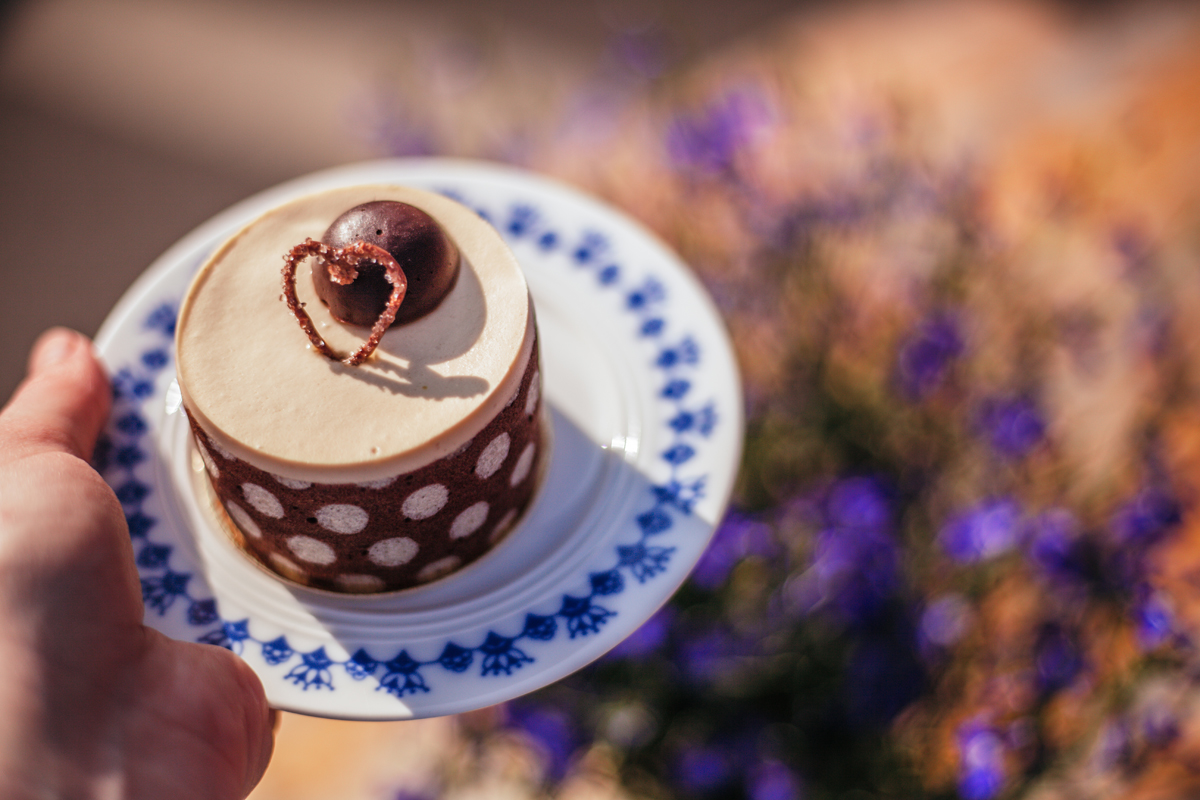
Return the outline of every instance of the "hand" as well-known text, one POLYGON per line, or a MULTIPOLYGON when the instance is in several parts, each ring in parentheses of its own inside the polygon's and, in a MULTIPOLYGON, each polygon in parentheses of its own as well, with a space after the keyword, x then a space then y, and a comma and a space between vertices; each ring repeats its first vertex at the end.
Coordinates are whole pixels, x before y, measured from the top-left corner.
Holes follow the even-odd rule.
POLYGON ((259 679, 238 657, 219 647, 174 641, 144 626, 142 597, 126 522, 113 492, 87 462, 109 409, 111 389, 86 337, 66 330, 51 330, 34 346, 26 379, 0 414, 0 798, 133 798, 186 800, 244 798, 261 778, 273 748, 272 717, 259 679))

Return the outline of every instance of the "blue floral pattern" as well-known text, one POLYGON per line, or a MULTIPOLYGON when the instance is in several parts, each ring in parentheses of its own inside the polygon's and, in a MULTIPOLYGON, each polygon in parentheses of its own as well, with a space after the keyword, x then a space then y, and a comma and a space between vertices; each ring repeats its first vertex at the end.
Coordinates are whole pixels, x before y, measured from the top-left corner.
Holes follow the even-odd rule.
POLYGON ((676 548, 664 542, 679 516, 689 516, 704 495, 708 476, 691 466, 721 421, 713 400, 696 396, 693 378, 702 365, 704 353, 693 336, 674 329, 667 319, 668 292, 664 283, 651 275, 637 276, 601 231, 587 231, 574 237, 557 228, 543 210, 529 203, 516 203, 500 211, 478 207, 456 190, 442 192, 473 208, 512 244, 524 243, 560 260, 566 269, 590 271, 600 289, 615 295, 647 352, 652 372, 660 382, 657 392, 670 445, 657 454, 668 479, 650 487, 634 518, 637 540, 616 547, 609 568, 588 575, 586 594, 563 594, 558 610, 551 614, 527 613, 520 631, 488 631, 480 642, 447 641, 436 658, 421 661, 405 650, 381 654, 360 649, 342 661, 331 657, 323 646, 309 652, 298 651, 284 635, 265 640, 253 635, 249 619, 224 619, 215 599, 195 591, 191 573, 172 568, 174 547, 154 539, 158 520, 149 503, 155 488, 138 474, 148 459, 146 404, 159 394, 159 382, 170 381, 177 305, 163 302, 146 316, 143 326, 151 341, 133 361, 113 371, 114 410, 96 452, 94 464, 112 486, 123 507, 134 546, 147 615, 165 615, 178 604, 184 606, 186 623, 195 629, 195 641, 222 646, 240 655, 254 648, 267 664, 284 671, 284 679, 306 691, 336 691, 340 672, 353 681, 375 680, 378 689, 398 698, 437 691, 436 669, 458 674, 477 669, 479 676, 500 679, 537 660, 537 645, 562 636, 572 640, 596 634, 618 613, 604 604, 627 589, 629 582, 644 583, 665 572, 676 548))

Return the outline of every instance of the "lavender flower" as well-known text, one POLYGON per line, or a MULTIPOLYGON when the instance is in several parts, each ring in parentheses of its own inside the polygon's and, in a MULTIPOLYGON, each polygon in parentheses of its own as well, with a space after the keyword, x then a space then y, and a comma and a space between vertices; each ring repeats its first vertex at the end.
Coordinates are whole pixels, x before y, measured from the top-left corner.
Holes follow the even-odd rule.
POLYGON ((696 113, 679 115, 669 124, 666 136, 666 147, 669 158, 678 168, 710 175, 718 175, 731 171, 738 156, 742 151, 758 141, 774 121, 774 113, 767 95, 758 87, 747 84, 730 90, 712 100, 696 113))
POLYGON ((691 796, 711 793, 725 786, 733 778, 734 772, 724 749, 714 746, 703 745, 687 747, 676 756, 673 772, 676 783, 686 796, 691 796))
POLYGON ((1144 489, 1120 507, 1112 518, 1111 527, 1120 545, 1142 548, 1155 544, 1182 522, 1182 507, 1178 500, 1166 489, 1151 486, 1144 489))
POLYGON ((1010 550, 1017 542, 1021 519, 1020 507, 1011 498, 999 498, 984 501, 975 507, 953 518, 942 528, 938 538, 943 550, 952 558, 961 563, 974 563, 989 559, 1010 550))
POLYGON ((801 783, 794 773, 784 765, 776 762, 764 762, 749 773, 746 784, 746 794, 750 800, 802 800, 804 794, 801 783))
POLYGON ((1036 404, 1029 397, 1016 397, 994 398, 984 403, 980 416, 980 423, 993 450, 1001 457, 1014 460, 1025 456, 1045 438, 1046 425, 1036 404))
POLYGON ((1005 759, 1008 747, 999 731, 990 725, 977 718, 961 724, 957 732, 957 741, 960 757, 958 788, 963 800, 989 800, 999 794, 1005 782, 1005 759))
POLYGON ((730 510, 715 533, 710 544, 691 574, 691 582, 708 591, 715 591, 724 583, 732 569, 743 559, 750 556, 774 557, 779 549, 772 537, 770 528, 764 523, 736 510, 730 510))
POLYGON ((565 776, 572 757, 584 742, 567 711, 527 700, 519 700, 509 703, 506 708, 509 724, 523 732, 546 758, 546 775, 552 781, 560 781, 565 776))
POLYGON ((1037 636, 1034 647, 1034 661, 1038 688, 1045 695, 1051 694, 1071 684, 1082 670, 1084 665, 1083 655, 1071 634, 1058 623, 1048 623, 1043 625, 1037 636))
POLYGON ((958 642, 966 632, 969 626, 972 613, 968 601, 959 593, 950 593, 937 598, 927 606, 921 617, 919 627, 919 641, 925 649, 949 647, 958 642))
POLYGON ((660 650, 665 645, 676 615, 672 607, 666 605, 645 622, 632 634, 623 640, 609 652, 608 657, 620 659, 639 659, 644 658, 660 650))
POLYGON ((916 327, 902 342, 899 348, 895 372, 898 385, 902 395, 911 401, 920 400, 928 396, 941 385, 953 363, 964 352, 965 344, 960 325, 955 316, 948 313, 936 313, 921 321, 916 327))

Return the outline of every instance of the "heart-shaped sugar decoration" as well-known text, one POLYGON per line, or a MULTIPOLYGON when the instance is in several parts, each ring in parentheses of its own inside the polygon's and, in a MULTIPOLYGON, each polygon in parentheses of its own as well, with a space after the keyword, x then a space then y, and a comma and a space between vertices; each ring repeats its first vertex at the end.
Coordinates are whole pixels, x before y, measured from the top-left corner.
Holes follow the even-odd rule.
POLYGON ((284 266, 282 270, 284 300, 317 351, 334 360, 338 360, 350 366, 358 366, 370 356, 393 321, 407 290, 407 279, 403 270, 393 256, 381 247, 359 240, 344 248, 336 248, 309 238, 291 249, 284 257, 284 266), (310 256, 316 256, 327 270, 331 280, 340 285, 351 284, 358 276, 358 264, 363 261, 372 261, 384 268, 386 279, 392 288, 387 304, 372 328, 370 336, 357 351, 343 358, 332 350, 320 335, 296 294, 295 273, 299 262, 310 256))

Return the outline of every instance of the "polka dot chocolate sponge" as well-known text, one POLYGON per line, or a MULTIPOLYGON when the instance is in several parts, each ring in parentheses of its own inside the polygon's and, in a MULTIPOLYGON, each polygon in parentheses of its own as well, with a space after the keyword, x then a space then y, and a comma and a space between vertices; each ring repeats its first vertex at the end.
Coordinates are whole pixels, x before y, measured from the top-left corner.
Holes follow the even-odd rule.
POLYGON ((536 325, 528 291, 515 259, 494 230, 473 212, 443 197, 403 187, 371 185, 334 190, 295 200, 265 215, 239 232, 201 268, 181 308, 176 339, 180 388, 196 446, 231 533, 243 551, 278 576, 316 588, 349 593, 375 593, 403 589, 445 577, 485 554, 512 530, 535 496, 547 457, 536 325), (421 215, 418 237, 445 236, 445 243, 421 244, 441 259, 432 278, 421 256, 405 250, 407 216, 391 229, 368 213, 361 245, 340 224, 336 251, 321 239, 348 210, 371 209, 382 203, 401 204, 421 215), (337 282, 367 266, 390 270, 379 297, 326 303, 337 282), (421 305, 420 316, 397 314, 397 297, 421 305), (352 322, 341 321, 348 303, 371 308, 352 322), (390 315, 372 327, 368 314, 390 315), (422 295, 432 285, 441 296, 422 295))

